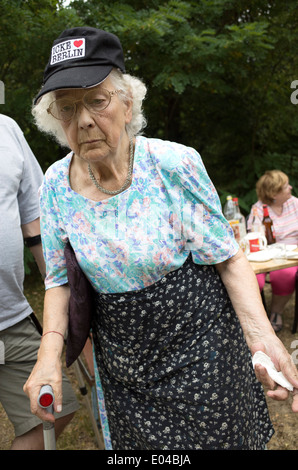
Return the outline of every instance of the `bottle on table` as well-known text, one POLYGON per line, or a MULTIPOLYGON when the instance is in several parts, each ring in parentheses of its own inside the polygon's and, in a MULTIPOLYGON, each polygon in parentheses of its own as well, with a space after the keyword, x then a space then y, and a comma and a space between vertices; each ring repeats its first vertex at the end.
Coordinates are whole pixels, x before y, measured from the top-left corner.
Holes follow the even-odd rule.
POLYGON ((273 222, 269 215, 269 213, 268 208, 266 204, 263 204, 263 219, 262 223, 264 227, 265 234, 267 241, 268 245, 276 243, 275 233, 274 231, 273 222))
POLYGON ((265 228, 261 220, 258 216, 258 211, 257 207, 253 207, 253 217, 250 230, 247 231, 251 232, 255 232, 265 234, 265 228))
POLYGON ((230 195, 231 196, 227 196, 226 202, 224 206, 224 215, 228 221, 230 220, 234 220, 236 211, 235 208, 235 204, 234 204, 232 196, 230 195))
POLYGON ((247 232, 246 227, 246 222, 245 218, 242 214, 240 210, 239 205, 238 198, 234 196, 233 201, 235 205, 235 219, 240 221, 239 222, 240 238, 241 239, 245 236, 247 232))
POLYGON ((230 194, 227 198, 226 203, 225 203, 223 212, 225 217, 228 221, 233 231, 235 238, 239 243, 241 238, 240 235, 240 226, 239 221, 236 217, 236 209, 235 204, 231 195, 230 194))

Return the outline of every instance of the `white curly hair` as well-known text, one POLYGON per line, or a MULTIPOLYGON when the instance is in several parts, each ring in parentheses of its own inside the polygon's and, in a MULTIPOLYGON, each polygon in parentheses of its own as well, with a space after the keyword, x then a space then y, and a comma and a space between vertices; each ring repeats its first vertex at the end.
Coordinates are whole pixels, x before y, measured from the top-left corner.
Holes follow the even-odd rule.
MULTIPOLYGON (((123 73, 114 68, 108 76, 111 79, 113 86, 122 91, 118 95, 121 100, 132 99, 133 103, 132 112, 132 117, 131 122, 127 124, 126 129, 127 133, 131 137, 141 134, 147 123, 143 111, 142 104, 146 95, 147 89, 144 83, 139 78, 123 73)), ((66 137, 60 122, 47 112, 49 105, 56 99, 54 91, 43 95, 36 105, 32 106, 32 113, 37 127, 42 131, 54 137, 58 143, 64 147, 69 147, 66 137)))

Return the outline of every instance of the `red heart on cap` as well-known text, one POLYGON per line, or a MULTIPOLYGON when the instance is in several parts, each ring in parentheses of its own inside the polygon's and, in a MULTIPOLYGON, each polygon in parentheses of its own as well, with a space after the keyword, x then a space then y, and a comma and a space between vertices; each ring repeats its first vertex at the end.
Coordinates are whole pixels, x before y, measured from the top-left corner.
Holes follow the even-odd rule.
POLYGON ((75 47, 79 47, 83 44, 83 40, 75 40, 74 43, 73 43, 75 47))

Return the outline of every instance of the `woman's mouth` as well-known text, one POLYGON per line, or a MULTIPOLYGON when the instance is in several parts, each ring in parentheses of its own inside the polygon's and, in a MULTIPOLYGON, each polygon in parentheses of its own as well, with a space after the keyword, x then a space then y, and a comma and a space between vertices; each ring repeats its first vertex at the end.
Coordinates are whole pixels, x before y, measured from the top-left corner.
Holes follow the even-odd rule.
POLYGON ((89 140, 82 142, 82 144, 89 144, 96 143, 100 141, 100 139, 93 139, 89 140))

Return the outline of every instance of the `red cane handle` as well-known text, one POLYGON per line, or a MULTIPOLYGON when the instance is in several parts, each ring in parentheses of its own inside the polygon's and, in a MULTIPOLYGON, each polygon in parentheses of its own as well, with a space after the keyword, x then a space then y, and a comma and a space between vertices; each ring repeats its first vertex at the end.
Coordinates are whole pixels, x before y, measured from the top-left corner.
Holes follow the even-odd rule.
POLYGON ((49 385, 45 385, 41 387, 40 392, 38 397, 38 401, 39 405, 43 408, 47 408, 51 406, 54 402, 54 396, 52 387, 49 385))

